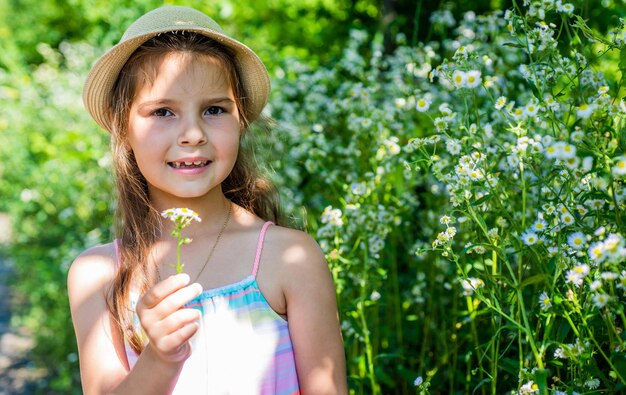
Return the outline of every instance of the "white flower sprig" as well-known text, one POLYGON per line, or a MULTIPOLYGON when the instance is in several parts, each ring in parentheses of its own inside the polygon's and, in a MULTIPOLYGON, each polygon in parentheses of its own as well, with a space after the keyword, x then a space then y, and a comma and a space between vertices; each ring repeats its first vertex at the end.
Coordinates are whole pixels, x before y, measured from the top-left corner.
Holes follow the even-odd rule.
POLYGON ((184 266, 181 262, 180 256, 181 246, 192 242, 192 238, 186 238, 182 237, 182 230, 190 224, 193 219, 201 223, 201 217, 193 210, 186 208, 171 208, 162 212, 161 216, 174 222, 175 227, 170 234, 177 239, 177 260, 176 265, 172 265, 176 270, 177 274, 180 274, 183 270, 184 266))

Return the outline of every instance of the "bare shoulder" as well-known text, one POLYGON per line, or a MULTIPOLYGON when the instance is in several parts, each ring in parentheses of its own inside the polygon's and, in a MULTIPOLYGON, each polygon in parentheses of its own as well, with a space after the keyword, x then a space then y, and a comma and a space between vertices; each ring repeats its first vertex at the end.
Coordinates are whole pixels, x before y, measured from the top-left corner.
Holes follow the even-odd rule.
POLYGON ((268 229, 265 241, 265 248, 269 248, 272 254, 281 264, 286 266, 301 265, 318 264, 322 263, 326 265, 324 255, 318 244, 310 235, 305 232, 298 230, 280 226, 273 226, 268 229))
POLYGON ((273 226, 268 229, 264 249, 264 256, 268 252, 267 260, 271 260, 271 264, 277 277, 281 280, 281 287, 286 295, 291 290, 296 290, 305 282, 312 284, 320 282, 328 282, 331 278, 327 263, 323 253, 316 241, 308 234, 302 231, 279 226, 273 226))
POLYGON ((104 287, 110 283, 114 277, 117 269, 116 255, 113 243, 109 243, 102 245, 90 248, 79 255, 72 264, 68 273, 68 290, 70 298, 86 292, 91 293, 96 289, 104 290, 104 287))

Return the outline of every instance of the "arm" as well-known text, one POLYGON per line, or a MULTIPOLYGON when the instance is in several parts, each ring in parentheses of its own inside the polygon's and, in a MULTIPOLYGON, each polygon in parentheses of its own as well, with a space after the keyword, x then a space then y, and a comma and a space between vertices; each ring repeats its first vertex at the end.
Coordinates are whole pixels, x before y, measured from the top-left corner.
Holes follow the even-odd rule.
POLYGON ((180 308, 199 293, 197 285, 186 286, 189 281, 188 277, 182 276, 171 277, 156 285, 142 297, 137 307, 144 327, 152 340, 142 353, 134 368, 129 371, 122 334, 107 308, 105 294, 115 275, 116 265, 111 246, 105 246, 93 249, 81 255, 73 262, 68 275, 68 292, 73 323, 77 339, 83 389, 85 394, 169 394, 174 387, 183 364, 190 353, 188 339, 197 331, 197 324, 192 323, 199 317, 196 311, 180 308))
POLYGON ((345 357, 337 309, 335 290, 327 263, 317 244, 310 236, 301 232, 294 232, 295 239, 285 251, 284 257, 285 261, 284 277, 281 281, 287 306, 287 313, 301 391, 303 395, 314 394, 348 394, 345 365, 345 357))

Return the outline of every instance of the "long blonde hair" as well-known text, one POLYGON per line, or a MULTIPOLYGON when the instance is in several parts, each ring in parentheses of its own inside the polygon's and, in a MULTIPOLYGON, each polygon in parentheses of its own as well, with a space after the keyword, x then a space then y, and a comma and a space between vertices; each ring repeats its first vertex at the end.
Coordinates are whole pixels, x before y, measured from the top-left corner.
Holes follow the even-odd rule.
MULTIPOLYGON (((130 299, 131 286, 137 287, 142 294, 156 283, 155 270, 149 264, 147 256, 160 233, 161 217, 151 204, 146 180, 139 170, 133 152, 128 148, 127 139, 129 111, 136 92, 142 84, 151 83, 156 75, 156 69, 148 69, 169 53, 182 53, 197 57, 208 57, 219 62, 226 72, 228 80, 232 87, 241 121, 242 137, 249 126, 246 115, 246 92, 240 81, 234 55, 229 48, 201 34, 183 31, 163 34, 150 39, 136 50, 126 63, 119 75, 112 95, 109 101, 109 115, 113 121, 111 146, 117 191, 116 232, 119 255, 119 268, 107 298, 108 307, 130 346, 139 354, 145 345, 140 334, 134 327, 130 299)), ((279 206, 275 189, 267 179, 260 177, 248 150, 242 147, 232 171, 222 184, 224 195, 234 203, 245 208, 265 220, 280 221, 279 206)))

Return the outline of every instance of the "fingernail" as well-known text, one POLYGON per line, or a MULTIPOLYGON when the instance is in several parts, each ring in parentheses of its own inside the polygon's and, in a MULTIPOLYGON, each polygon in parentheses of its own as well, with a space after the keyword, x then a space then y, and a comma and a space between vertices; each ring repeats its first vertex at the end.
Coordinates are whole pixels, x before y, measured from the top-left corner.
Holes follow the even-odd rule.
POLYGON ((198 294, 202 293, 203 289, 202 285, 198 283, 195 283, 194 286, 196 287, 197 291, 198 294))
POLYGON ((185 285, 189 283, 190 282, 190 278, 188 274, 184 273, 182 273, 180 274, 182 281, 183 281, 185 285))

